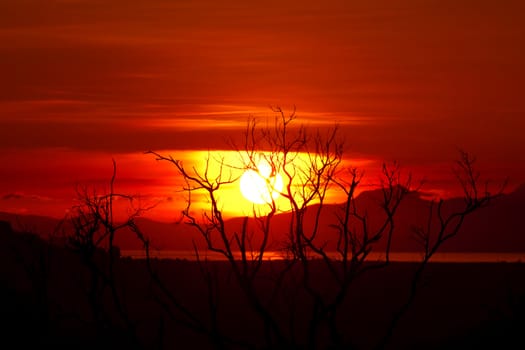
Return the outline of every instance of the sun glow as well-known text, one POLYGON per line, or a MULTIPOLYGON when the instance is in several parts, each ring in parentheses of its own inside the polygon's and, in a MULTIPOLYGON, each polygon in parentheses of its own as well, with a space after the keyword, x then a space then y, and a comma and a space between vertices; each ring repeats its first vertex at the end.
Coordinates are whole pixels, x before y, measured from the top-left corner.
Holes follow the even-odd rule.
POLYGON ((283 187, 283 180, 281 174, 272 174, 272 167, 266 160, 262 159, 257 166, 257 170, 250 169, 244 172, 240 179, 240 190, 243 196, 250 201, 256 204, 268 204, 277 199, 278 198, 283 187))
MULTIPOLYGON (((191 176, 206 176, 212 183, 216 181, 223 182, 214 194, 217 205, 226 218, 248 216, 254 215, 252 202, 258 214, 265 215, 269 205, 274 199, 277 212, 286 212, 292 210, 289 195, 300 204, 304 193, 303 169, 307 167, 311 158, 306 153, 289 154, 288 173, 295 175, 290 179, 282 167, 281 155, 262 152, 256 155, 247 155, 238 151, 226 150, 205 151, 201 150, 162 150, 160 154, 171 154, 182 163, 191 176), (272 169, 272 162, 280 170, 272 169), (246 170, 249 164, 253 165, 250 170, 246 170)), ((148 167, 152 186, 142 189, 142 193, 151 193, 154 199, 160 201, 153 210, 145 215, 162 215, 166 221, 173 220, 174 216, 187 209, 188 200, 191 200, 190 212, 198 218, 211 209, 209 195, 205 190, 199 189, 191 191, 191 197, 185 189, 189 186, 171 164, 155 163, 151 166, 151 158, 138 158, 140 162, 135 161, 136 157, 128 159, 129 165, 120 159, 119 166, 120 174, 127 172, 132 175, 134 170, 148 167)), ((371 166, 377 167, 373 160, 363 159, 343 160, 342 168, 358 167, 360 169, 366 169, 368 174, 374 174, 371 166)), ((344 192, 338 191, 338 187, 332 185, 326 194, 325 203, 340 203, 346 199, 344 192)), ((316 204, 315 200, 310 204, 316 204)))

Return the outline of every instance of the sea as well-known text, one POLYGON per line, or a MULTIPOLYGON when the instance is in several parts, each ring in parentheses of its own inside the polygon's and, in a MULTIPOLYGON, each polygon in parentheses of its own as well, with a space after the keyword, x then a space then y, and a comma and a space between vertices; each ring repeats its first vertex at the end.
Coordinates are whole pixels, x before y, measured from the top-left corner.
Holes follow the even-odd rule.
MULTIPOLYGON (((430 262, 449 263, 468 263, 521 262, 525 262, 525 252, 437 252, 431 257, 430 262)), ((150 250, 150 258, 163 259, 173 259, 193 261, 202 260, 223 261, 227 259, 222 254, 211 251, 199 251, 198 257, 194 250, 150 250)), ((423 256, 421 252, 391 252, 389 257, 390 261, 399 262, 417 262, 422 260, 423 256)), ((146 259, 145 251, 141 250, 121 250, 121 257, 136 259, 146 259)), ((283 260, 287 259, 286 253, 279 251, 265 251, 263 260, 271 261, 274 260, 283 260)), ((368 261, 385 261, 385 252, 371 252, 367 258, 368 261)), ((341 256, 336 252, 328 252, 327 255, 333 259, 341 259, 341 256)), ((235 258, 241 260, 241 254, 237 251, 235 258)), ((256 257, 249 254, 246 256, 249 260, 256 257)), ((311 258, 316 258, 312 254, 311 258)))

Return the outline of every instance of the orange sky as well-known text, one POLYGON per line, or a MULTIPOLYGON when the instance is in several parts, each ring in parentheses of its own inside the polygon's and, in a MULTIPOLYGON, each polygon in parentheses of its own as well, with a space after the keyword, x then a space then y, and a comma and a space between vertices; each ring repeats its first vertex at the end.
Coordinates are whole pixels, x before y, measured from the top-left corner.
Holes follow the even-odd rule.
POLYGON ((297 106, 299 120, 313 128, 337 121, 346 137, 348 159, 400 160, 405 167, 430 180, 430 189, 445 185, 445 177, 459 147, 476 154, 486 174, 495 179, 509 176, 514 186, 525 181, 525 159, 522 135, 525 125, 525 6, 522 1, 390 1, 256 1, 76 0, 2 0, 0 4, 0 210, 35 212, 61 216, 70 204, 76 183, 101 183, 111 175, 111 157, 117 159, 122 189, 154 198, 173 198, 169 170, 141 153, 146 150, 170 150, 175 157, 179 150, 225 149, 228 137, 238 137, 249 115, 271 116, 268 105, 297 106))

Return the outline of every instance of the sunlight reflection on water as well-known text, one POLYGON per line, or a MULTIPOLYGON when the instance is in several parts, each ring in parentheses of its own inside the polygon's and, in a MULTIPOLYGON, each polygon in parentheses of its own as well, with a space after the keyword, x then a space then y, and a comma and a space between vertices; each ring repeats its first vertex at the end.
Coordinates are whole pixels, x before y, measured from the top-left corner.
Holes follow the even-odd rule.
MULTIPOLYGON (((438 252, 431 258, 430 262, 458 262, 462 263, 485 262, 525 262, 525 252, 521 253, 495 252, 438 252)), ((197 260, 195 252, 190 250, 154 250, 150 251, 150 258, 167 259, 177 259, 193 261, 197 260)), ((391 252, 390 257, 390 261, 403 262, 417 262, 422 260, 422 254, 418 252, 391 252)), ((201 260, 223 261, 227 260, 224 256, 219 253, 207 251, 200 251, 199 256, 201 260)), ((147 256, 143 250, 121 250, 121 256, 136 259, 143 259, 147 256)), ((278 251, 268 251, 264 253, 264 260, 283 260, 287 257, 285 253, 278 251)), ((366 261, 381 261, 385 259, 385 254, 371 252, 366 261)), ((330 258, 340 260, 340 255, 334 252, 326 253, 330 258)), ((236 251, 235 258, 241 260, 241 254, 236 251)), ((252 256, 248 254, 246 259, 251 260, 252 256)))

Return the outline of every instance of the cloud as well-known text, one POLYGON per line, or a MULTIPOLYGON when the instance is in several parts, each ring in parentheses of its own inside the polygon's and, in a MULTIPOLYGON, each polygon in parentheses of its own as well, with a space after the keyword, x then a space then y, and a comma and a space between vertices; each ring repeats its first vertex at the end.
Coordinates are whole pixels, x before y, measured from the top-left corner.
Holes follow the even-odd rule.
POLYGON ((15 192, 11 193, 9 193, 5 194, 0 197, 1 200, 6 201, 17 200, 15 201, 21 200, 42 201, 48 201, 52 200, 51 198, 43 196, 32 194, 27 194, 15 192))

